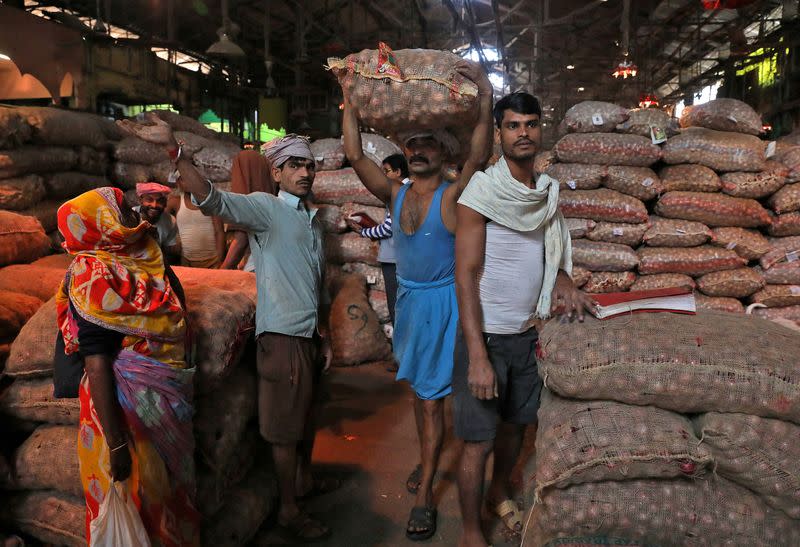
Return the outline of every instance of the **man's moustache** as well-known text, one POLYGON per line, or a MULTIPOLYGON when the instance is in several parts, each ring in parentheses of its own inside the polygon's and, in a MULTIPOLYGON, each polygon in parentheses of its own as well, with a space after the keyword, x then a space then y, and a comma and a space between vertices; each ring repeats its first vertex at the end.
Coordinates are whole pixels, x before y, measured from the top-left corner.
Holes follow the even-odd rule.
POLYGON ((428 159, 422 156, 415 155, 410 158, 409 162, 413 162, 418 161, 426 163, 428 163, 428 159))

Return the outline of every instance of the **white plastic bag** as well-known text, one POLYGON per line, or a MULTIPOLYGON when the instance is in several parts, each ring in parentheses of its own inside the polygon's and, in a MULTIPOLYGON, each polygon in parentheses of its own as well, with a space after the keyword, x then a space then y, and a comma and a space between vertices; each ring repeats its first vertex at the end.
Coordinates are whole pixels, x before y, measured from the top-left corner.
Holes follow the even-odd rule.
POLYGON ((151 545, 139 513, 128 491, 127 484, 122 482, 113 482, 109 491, 100 506, 98 515, 90 523, 91 547, 147 547, 151 545))

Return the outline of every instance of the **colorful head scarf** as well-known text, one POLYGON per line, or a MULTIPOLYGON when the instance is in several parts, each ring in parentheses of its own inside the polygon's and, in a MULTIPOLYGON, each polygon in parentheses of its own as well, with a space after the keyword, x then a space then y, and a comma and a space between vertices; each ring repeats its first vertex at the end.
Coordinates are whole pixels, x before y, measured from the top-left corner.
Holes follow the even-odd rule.
POLYGON ((274 166, 281 167, 290 157, 298 157, 313 161, 315 160, 312 152, 310 146, 309 138, 293 134, 289 134, 283 137, 275 139, 264 144, 261 148, 264 155, 274 166))
POLYGON ((121 223, 122 191, 116 188, 106 187, 87 192, 63 204, 58 211, 58 228, 65 240, 62 246, 75 257, 57 294, 58 320, 68 354, 78 351, 77 326, 72 318, 69 303, 80 316, 91 323, 126 334, 123 347, 166 362, 183 361, 183 341, 186 329, 183 309, 165 274, 164 260, 158 243, 148 234, 149 225, 146 221, 131 229, 121 223))
POLYGON ((168 194, 172 191, 170 187, 154 182, 147 182, 143 183, 136 183, 136 194, 138 198, 146 194, 168 194))

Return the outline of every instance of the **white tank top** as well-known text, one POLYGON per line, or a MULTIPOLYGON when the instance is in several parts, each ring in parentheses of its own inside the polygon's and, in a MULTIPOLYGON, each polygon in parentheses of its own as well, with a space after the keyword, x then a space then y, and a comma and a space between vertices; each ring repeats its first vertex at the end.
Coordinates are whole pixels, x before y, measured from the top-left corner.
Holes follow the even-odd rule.
POLYGON ((483 318, 483 331, 492 334, 515 334, 524 332, 532 326, 535 312, 542 286, 544 265, 544 229, 527 232, 519 232, 491 221, 486 224, 486 245, 484 266, 479 279, 479 295, 483 318))
POLYGON ((181 242, 183 257, 190 261, 201 261, 212 260, 217 256, 213 222, 212 217, 206 216, 199 210, 192 210, 187 207, 182 196, 181 205, 176 214, 176 220, 181 242))

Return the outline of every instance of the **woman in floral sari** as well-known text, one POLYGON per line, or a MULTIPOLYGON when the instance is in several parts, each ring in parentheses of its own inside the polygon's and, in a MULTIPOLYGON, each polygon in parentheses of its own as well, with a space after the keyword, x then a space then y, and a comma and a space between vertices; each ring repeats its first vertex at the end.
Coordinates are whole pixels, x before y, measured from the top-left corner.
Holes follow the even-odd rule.
POLYGON ((58 227, 65 240, 63 247, 75 257, 57 295, 58 321, 66 354, 78 353, 83 359, 85 370, 80 386, 80 425, 78 443, 80 469, 87 509, 87 543, 90 525, 113 481, 126 481, 153 546, 199 545, 199 515, 192 504, 195 495, 192 420, 192 382, 194 370, 186 365, 186 323, 176 278, 166 274, 163 256, 156 241, 148 233, 150 224, 138 220, 119 189, 106 187, 87 192, 65 203, 58 211, 58 227))

